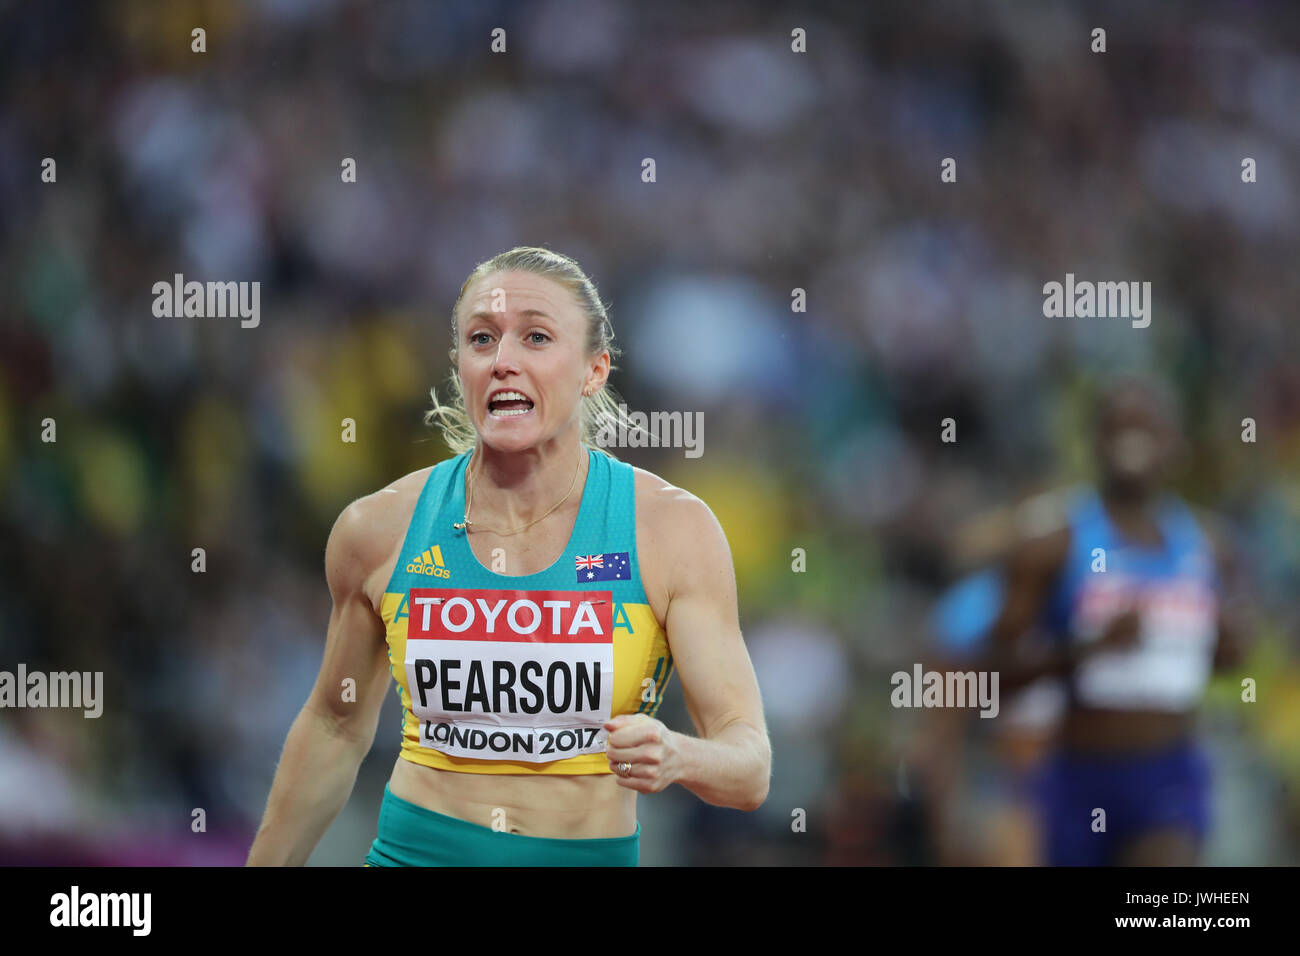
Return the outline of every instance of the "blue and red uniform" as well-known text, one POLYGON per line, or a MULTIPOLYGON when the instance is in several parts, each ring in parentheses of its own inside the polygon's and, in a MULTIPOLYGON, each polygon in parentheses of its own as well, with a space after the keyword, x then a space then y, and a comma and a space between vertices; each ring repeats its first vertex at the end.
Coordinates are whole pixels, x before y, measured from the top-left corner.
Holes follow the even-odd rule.
MULTIPOLYGON (((1218 633, 1219 584, 1210 543, 1186 504, 1171 494, 1159 499, 1156 516, 1162 539, 1160 546, 1141 545, 1125 538, 1109 518, 1097 492, 1089 490, 1077 494, 1070 507, 1071 544, 1068 556, 1050 599, 1045 618, 1049 629, 1060 640, 1083 643, 1099 639, 1113 618, 1135 605, 1141 622, 1135 646, 1091 655, 1073 672, 1067 691, 1072 706, 1133 712, 1189 713, 1198 706, 1211 674, 1218 633)), ((1059 751, 1046 762, 1037 784, 1047 855, 1050 865, 1106 865, 1116 863, 1118 850, 1131 838, 1157 829, 1180 828, 1201 842, 1209 828, 1211 773, 1206 753, 1189 736, 1153 753, 1110 755, 1059 751), (1095 810, 1105 810, 1105 831, 1094 831, 1095 810)))

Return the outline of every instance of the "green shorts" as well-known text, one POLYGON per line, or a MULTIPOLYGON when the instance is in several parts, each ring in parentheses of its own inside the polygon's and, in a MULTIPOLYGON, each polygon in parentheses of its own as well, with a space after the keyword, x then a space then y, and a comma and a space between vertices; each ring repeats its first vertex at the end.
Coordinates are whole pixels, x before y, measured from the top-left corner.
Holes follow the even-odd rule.
POLYGON ((386 784, 378 821, 378 834, 365 858, 365 865, 379 867, 424 866, 561 866, 634 867, 638 865, 640 822, 634 834, 625 837, 578 839, 541 838, 499 831, 430 810, 395 796, 386 784))

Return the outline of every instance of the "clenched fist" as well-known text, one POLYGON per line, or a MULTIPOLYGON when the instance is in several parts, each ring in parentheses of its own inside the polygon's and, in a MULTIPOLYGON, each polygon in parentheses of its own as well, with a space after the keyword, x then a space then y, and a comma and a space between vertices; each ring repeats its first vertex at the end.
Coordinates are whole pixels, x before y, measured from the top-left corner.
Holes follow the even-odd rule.
POLYGON ((654 793, 663 790, 678 778, 679 754, 676 742, 676 734, 658 720, 645 714, 618 715, 604 724, 607 734, 606 755, 619 785, 643 793, 654 793), (619 773, 618 766, 622 761, 631 764, 627 774, 619 773))

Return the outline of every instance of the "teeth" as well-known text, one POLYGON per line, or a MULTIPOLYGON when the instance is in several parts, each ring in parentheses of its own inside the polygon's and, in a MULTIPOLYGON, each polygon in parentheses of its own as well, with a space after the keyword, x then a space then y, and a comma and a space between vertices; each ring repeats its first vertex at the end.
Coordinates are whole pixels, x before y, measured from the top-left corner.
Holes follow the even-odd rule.
POLYGON ((521 393, 516 391, 506 391, 495 394, 490 401, 504 401, 509 400, 532 401, 521 393))
POLYGON ((489 413, 494 417, 514 417, 526 414, 532 409, 512 409, 510 410, 493 410, 489 413))

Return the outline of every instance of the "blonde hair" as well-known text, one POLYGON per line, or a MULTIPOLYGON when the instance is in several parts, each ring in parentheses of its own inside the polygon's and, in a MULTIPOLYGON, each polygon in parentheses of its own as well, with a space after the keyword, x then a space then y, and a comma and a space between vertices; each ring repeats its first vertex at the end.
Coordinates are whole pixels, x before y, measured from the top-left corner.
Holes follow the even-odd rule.
MULTIPOLYGON (((571 293, 587 318, 586 356, 591 357, 606 349, 610 352, 612 372, 614 358, 623 353, 613 344, 614 334, 606 309, 593 283, 573 258, 541 247, 519 246, 479 263, 464 282, 451 312, 452 344, 449 354, 453 365, 449 379, 450 404, 439 403, 436 388, 430 390, 433 406, 424 416, 425 425, 440 427, 445 444, 456 455, 475 449, 478 436, 466 409, 463 386, 457 371, 459 338, 458 311, 466 292, 473 283, 497 272, 524 271, 556 281, 571 293)), ((580 417, 580 442, 613 457, 617 457, 597 444, 597 437, 604 426, 636 431, 638 426, 629 424, 620 406, 621 398, 607 383, 591 394, 583 396, 580 417)))

